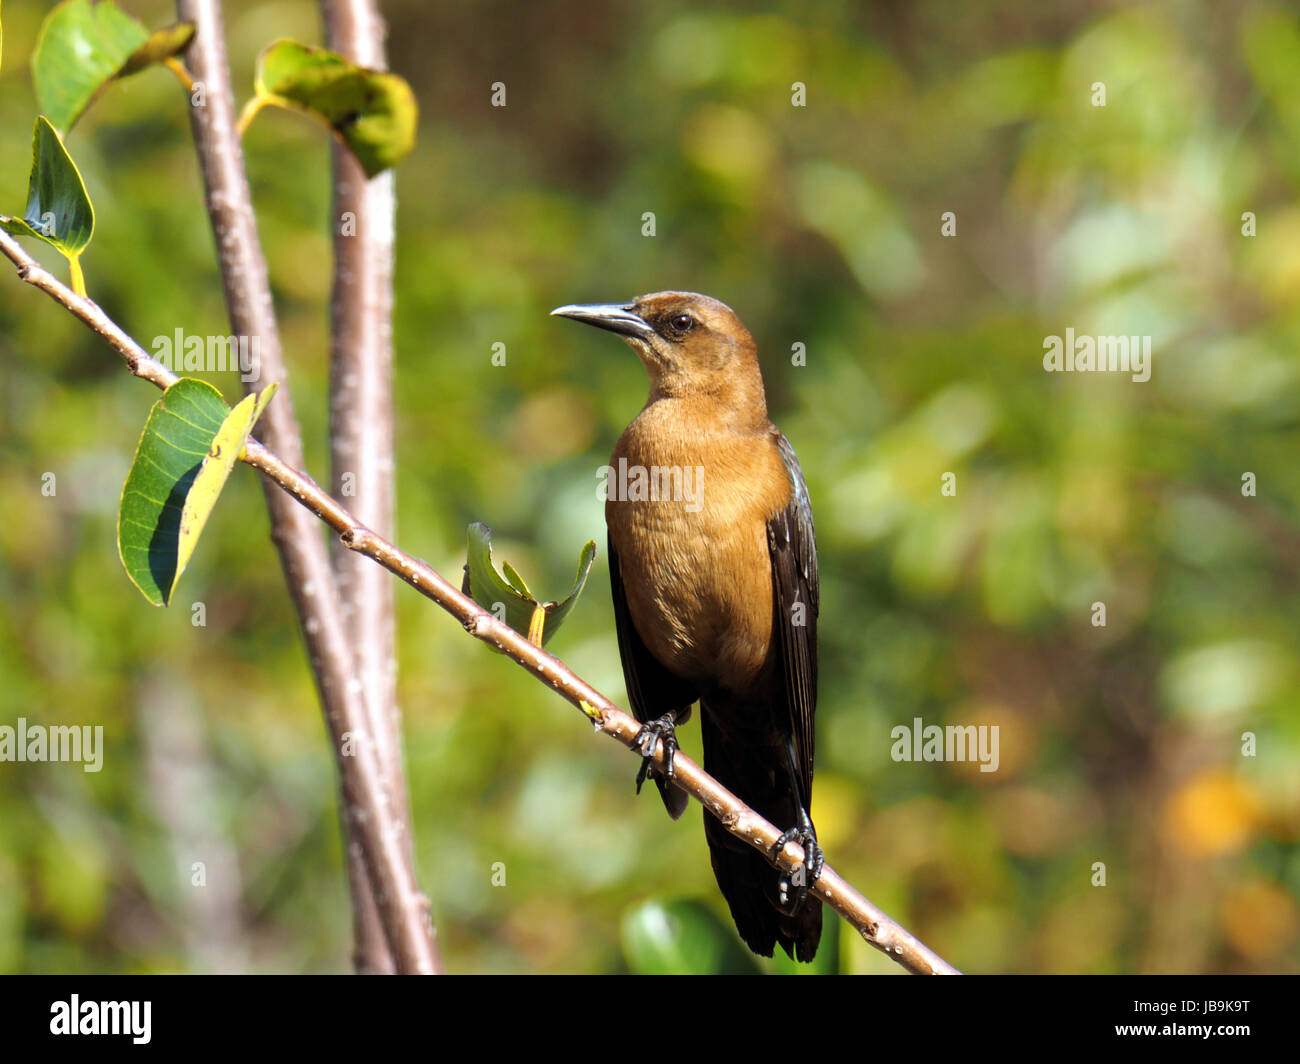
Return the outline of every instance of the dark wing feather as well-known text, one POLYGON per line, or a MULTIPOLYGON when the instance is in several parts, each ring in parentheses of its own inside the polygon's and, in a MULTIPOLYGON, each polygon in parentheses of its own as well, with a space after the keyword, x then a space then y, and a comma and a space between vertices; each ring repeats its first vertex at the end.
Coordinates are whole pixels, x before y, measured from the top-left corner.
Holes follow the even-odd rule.
POLYGON ((779 644, 779 658, 789 722, 805 808, 811 800, 814 757, 814 718, 817 695, 817 620, 819 605, 819 581, 812 513, 806 484, 793 448, 783 434, 773 428, 778 448, 791 480, 792 501, 768 522, 768 538, 772 564, 774 605, 774 634, 779 644), (795 603, 803 603, 803 609, 796 612, 795 603))
MULTIPOLYGON (((628 607, 617 554, 611 540, 607 540, 611 588, 619 649, 629 701, 634 716, 643 723, 656 719, 671 711, 675 711, 678 724, 689 719, 691 707, 700 695, 694 686, 674 675, 653 656, 635 629, 628 607)), ((685 793, 662 779, 656 778, 665 806, 673 819, 680 818, 689 800, 685 793)))

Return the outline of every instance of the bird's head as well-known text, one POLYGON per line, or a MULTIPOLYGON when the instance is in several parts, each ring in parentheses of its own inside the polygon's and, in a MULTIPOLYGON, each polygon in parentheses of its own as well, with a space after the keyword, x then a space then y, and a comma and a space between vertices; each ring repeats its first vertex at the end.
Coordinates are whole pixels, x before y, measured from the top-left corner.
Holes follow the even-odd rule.
POLYGON ((767 417, 754 340, 734 312, 722 302, 701 294, 669 291, 645 295, 625 304, 566 305, 553 310, 551 315, 571 318, 621 335, 636 352, 649 372, 652 398, 710 396, 733 408, 767 417))

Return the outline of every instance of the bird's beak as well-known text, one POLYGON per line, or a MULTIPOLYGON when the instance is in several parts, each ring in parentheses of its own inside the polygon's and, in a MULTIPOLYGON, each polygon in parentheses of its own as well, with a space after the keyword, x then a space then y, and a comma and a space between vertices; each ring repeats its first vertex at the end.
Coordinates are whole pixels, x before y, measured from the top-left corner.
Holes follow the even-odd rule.
POLYGON ((551 316, 561 316, 576 320, 632 338, 648 339, 655 334, 655 330, 642 318, 631 310, 631 305, 592 304, 590 305, 565 305, 551 311, 551 316))

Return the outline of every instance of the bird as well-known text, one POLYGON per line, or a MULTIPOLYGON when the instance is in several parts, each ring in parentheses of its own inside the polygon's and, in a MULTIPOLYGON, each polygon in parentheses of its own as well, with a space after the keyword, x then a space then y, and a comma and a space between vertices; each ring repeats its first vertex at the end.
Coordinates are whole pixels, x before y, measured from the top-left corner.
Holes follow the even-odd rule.
POLYGON ((625 304, 565 304, 550 313, 616 333, 631 346, 648 371, 650 390, 646 404, 622 434, 602 477, 616 634, 629 701, 642 728, 635 743, 643 758, 635 784, 654 778, 670 816, 680 819, 689 799, 672 781, 677 726, 686 723, 699 702, 705 771, 784 832, 771 855, 796 839, 807 856, 794 873, 780 873, 756 850, 733 836, 706 811, 703 822, 714 875, 741 938, 756 955, 771 957, 777 945, 798 961, 812 961, 821 937, 822 903, 808 893, 824 862, 811 816, 817 671, 818 566, 809 492, 793 447, 769 419, 755 342, 735 312, 714 298, 690 292, 665 291, 641 296, 625 304), (663 740, 665 770, 654 768, 652 755, 663 740))

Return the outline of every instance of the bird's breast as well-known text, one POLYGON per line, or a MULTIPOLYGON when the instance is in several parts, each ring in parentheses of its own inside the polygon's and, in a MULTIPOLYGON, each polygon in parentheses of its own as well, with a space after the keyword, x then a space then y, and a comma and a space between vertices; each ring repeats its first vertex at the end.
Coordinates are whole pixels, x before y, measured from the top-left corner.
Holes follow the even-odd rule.
POLYGON ((605 518, 617 553, 629 612, 640 637, 652 654, 676 674, 706 686, 743 693, 756 683, 768 660, 772 631, 772 572, 767 536, 767 521, 787 503, 790 491, 787 473, 768 437, 727 437, 646 431, 635 421, 619 442, 610 464, 605 518))

